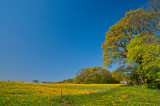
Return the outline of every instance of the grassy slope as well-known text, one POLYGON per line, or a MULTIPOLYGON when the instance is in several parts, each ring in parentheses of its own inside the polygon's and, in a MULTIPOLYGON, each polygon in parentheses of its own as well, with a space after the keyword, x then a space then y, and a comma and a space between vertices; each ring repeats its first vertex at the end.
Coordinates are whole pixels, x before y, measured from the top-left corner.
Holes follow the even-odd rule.
POLYGON ((63 105, 64 104, 82 105, 105 105, 110 106, 114 105, 127 106, 138 106, 143 105, 141 106, 147 105, 156 106, 160 106, 160 92, 154 90, 148 89, 144 86, 140 87, 126 86, 118 86, 120 87, 113 88, 104 92, 100 92, 95 94, 86 95, 70 96, 66 96, 62 98, 64 99, 54 99, 52 100, 63 105))
MULTIPOLYGON (((109 87, 99 85, 97 86, 80 86, 78 85, 74 86, 74 89, 84 89, 82 90, 89 89, 99 89, 103 88, 103 90, 101 90, 97 93, 86 94, 80 95, 63 95, 62 99, 58 96, 51 95, 47 96, 45 92, 41 92, 41 91, 42 90, 36 91, 42 87, 43 87, 42 91, 43 90, 47 89, 47 91, 52 88, 60 87, 59 85, 55 86, 51 84, 44 84, 16 83, 0 82, 0 105, 21 105, 19 104, 28 105, 60 105, 58 104, 65 105, 105 105, 109 106, 116 105, 123 105, 132 106, 147 105, 160 106, 160 92, 151 89, 147 89, 145 86, 139 87, 135 87, 129 86, 131 87, 125 86, 120 86, 115 88, 107 89, 109 87), (17 88, 17 92, 13 91, 13 92, 10 91, 17 88), (44 94, 39 96, 35 94, 44 94), (25 90, 27 89, 31 89, 32 90, 25 90), (30 88, 34 86, 32 89, 30 88)), ((60 85, 69 89, 73 89, 73 85, 68 85, 70 86, 64 85, 60 85)))

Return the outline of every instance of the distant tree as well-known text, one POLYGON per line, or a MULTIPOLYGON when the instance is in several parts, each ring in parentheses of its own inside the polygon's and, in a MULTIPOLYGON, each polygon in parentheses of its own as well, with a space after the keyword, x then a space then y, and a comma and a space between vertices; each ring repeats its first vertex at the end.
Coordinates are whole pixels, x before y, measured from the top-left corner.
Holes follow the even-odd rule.
POLYGON ((85 68, 80 71, 75 78, 75 82, 78 83, 110 83, 111 78, 112 76, 110 71, 99 66, 95 67, 89 67, 91 68, 87 67, 85 68))
POLYGON ((127 80, 126 77, 127 76, 123 73, 119 73, 114 71, 112 73, 112 78, 116 80, 118 82, 122 81, 127 80))
POLYGON ((40 81, 43 83, 55 84, 58 82, 46 81, 40 81))
POLYGON ((129 75, 128 70, 131 70, 131 67, 127 66, 129 67, 126 68, 122 66, 118 67, 115 71, 110 72, 112 73, 112 78, 119 82, 122 81, 128 81, 129 79, 129 75))
POLYGON ((39 80, 33 80, 34 83, 39 83, 39 80))
POLYGON ((80 69, 80 72, 78 72, 75 78, 75 83, 85 83, 84 79, 88 76, 87 71, 88 70, 91 68, 87 67, 85 69, 84 67, 81 71, 80 69))
POLYGON ((69 83, 70 84, 74 83, 74 79, 65 79, 65 80, 57 82, 59 84, 68 84, 69 83))

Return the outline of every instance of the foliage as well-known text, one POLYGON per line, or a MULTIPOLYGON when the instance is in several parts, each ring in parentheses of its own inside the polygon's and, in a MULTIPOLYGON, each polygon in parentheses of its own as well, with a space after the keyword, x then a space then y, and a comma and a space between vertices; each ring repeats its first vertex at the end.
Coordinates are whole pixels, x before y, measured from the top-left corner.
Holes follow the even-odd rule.
POLYGON ((160 9, 160 1, 158 0, 148 0, 147 4, 146 5, 148 11, 153 12, 158 12, 160 9))
POLYGON ((141 34, 145 35, 146 34, 155 34, 155 32, 157 29, 157 22, 158 24, 157 16, 152 14, 153 13, 149 13, 142 9, 139 9, 135 10, 131 10, 130 12, 126 12, 125 17, 123 18, 114 25, 110 27, 108 32, 106 32, 106 36, 105 41, 102 46, 103 54, 103 58, 104 62, 103 64, 107 66, 110 66, 115 63, 119 62, 123 62, 125 63, 126 56, 128 52, 126 48, 129 43, 130 43, 131 39, 133 39, 134 35, 141 34))
POLYGON ((109 70, 105 69, 101 67, 97 66, 98 67, 90 67, 92 68, 87 67, 81 70, 75 78, 75 82, 78 83, 88 83, 86 84, 91 83, 110 83, 112 76, 109 70))
POLYGON ((127 61, 131 64, 135 62, 137 63, 137 71, 141 78, 144 78, 156 80, 158 81, 159 80, 159 76, 158 74, 160 71, 160 50, 159 39, 156 39, 149 35, 142 36, 140 35, 136 35, 134 39, 131 40, 130 44, 127 45, 128 54, 127 55, 127 61))
POLYGON ((40 81, 43 83, 54 84, 58 83, 57 82, 47 81, 40 81))
POLYGON ((33 83, 39 83, 39 80, 33 80, 33 83))
POLYGON ((118 73, 120 72, 113 71, 112 74, 112 78, 116 80, 115 81, 119 82, 122 81, 129 80, 127 78, 127 74, 123 73, 118 73))
POLYGON ((149 83, 148 86, 148 88, 156 89, 160 89, 160 82, 156 82, 156 84, 154 81, 153 83, 149 83))
POLYGON ((62 81, 56 82, 59 84, 65 84, 70 83, 74 83, 74 79, 67 79, 62 81))
POLYGON ((160 79, 160 35, 157 34, 157 31, 160 31, 159 29, 160 23, 160 5, 159 7, 160 1, 158 0, 149 0, 146 5, 145 10, 143 9, 132 10, 128 12, 127 11, 124 18, 123 18, 114 25, 110 27, 108 32, 106 32, 106 36, 105 41, 102 45, 103 56, 103 60, 104 60, 103 64, 107 66, 111 66, 118 63, 124 67, 122 68, 120 67, 116 70, 119 70, 119 72, 113 72, 113 77, 117 80, 118 80, 122 79, 120 73, 128 72, 128 79, 130 80, 130 84, 132 85, 144 83, 157 83, 160 79))

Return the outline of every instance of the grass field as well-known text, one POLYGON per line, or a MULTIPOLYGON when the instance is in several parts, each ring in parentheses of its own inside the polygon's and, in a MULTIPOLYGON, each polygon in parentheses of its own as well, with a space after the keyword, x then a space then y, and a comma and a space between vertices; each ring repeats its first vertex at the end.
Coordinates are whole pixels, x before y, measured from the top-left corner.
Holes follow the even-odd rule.
POLYGON ((106 106, 118 105, 137 106, 142 105, 160 106, 160 92, 151 89, 147 89, 145 86, 137 87, 129 87, 125 85, 117 84, 49 84, 33 83, 13 82, 4 81, 0 81, 0 105, 7 105, 5 106, 12 105, 108 105, 106 106), (62 98, 60 98, 61 92, 61 87, 62 89, 62 98))

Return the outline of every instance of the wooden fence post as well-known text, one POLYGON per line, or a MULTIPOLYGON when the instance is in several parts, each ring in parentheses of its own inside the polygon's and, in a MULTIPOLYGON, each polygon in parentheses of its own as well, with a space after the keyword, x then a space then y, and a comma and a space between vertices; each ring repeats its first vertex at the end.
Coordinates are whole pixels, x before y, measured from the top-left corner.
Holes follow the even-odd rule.
POLYGON ((61 97, 60 97, 62 100, 62 87, 61 90, 61 97))

